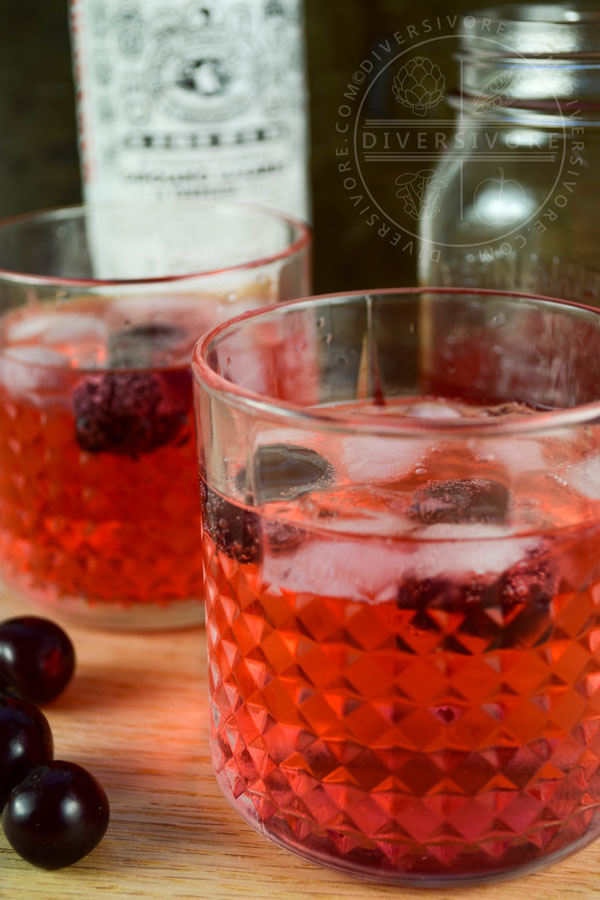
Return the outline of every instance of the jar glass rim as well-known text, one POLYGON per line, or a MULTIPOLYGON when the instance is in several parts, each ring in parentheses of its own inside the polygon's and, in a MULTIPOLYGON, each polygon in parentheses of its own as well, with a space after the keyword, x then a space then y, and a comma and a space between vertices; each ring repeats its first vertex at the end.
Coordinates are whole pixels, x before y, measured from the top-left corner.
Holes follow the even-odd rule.
POLYGON ((497 4, 487 7, 479 8, 463 16, 463 20, 469 17, 478 21, 489 19, 500 22, 542 24, 554 25, 583 26, 600 22, 600 8, 594 0, 574 0, 574 2, 497 4))

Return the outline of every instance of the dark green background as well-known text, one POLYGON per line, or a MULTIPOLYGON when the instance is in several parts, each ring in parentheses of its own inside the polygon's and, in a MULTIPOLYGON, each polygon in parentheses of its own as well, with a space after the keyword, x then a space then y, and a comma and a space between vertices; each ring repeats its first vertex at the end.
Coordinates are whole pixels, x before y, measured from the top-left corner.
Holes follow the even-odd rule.
MULTIPOLYGON (((338 176, 335 150, 340 140, 334 128, 347 81, 374 44, 407 24, 418 23, 423 17, 469 9, 470 3, 429 2, 421 8, 402 0, 306 0, 311 116, 312 181, 315 234, 315 292, 407 284, 415 281, 414 258, 390 247, 369 228, 352 207, 338 176)), ((0 0, 0 213, 2 217, 19 212, 78 201, 80 194, 72 73, 68 25, 68 0, 0 0)))

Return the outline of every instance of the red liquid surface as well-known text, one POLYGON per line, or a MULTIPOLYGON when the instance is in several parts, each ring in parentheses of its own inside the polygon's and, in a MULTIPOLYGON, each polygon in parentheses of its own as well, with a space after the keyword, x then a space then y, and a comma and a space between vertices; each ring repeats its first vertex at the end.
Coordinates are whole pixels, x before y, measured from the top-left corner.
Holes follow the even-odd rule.
POLYGON ((518 447, 517 456, 533 453, 531 466, 516 461, 506 446, 493 458, 477 452, 423 449, 422 460, 407 463, 399 478, 359 485, 354 471, 326 445, 321 449, 337 469, 336 483, 290 501, 266 503, 262 517, 205 489, 203 543, 207 574, 207 622, 213 722, 213 762, 224 793, 246 819, 276 841, 312 859, 365 875, 394 881, 439 884, 502 877, 547 863, 584 845, 600 834, 600 529, 598 504, 555 475, 568 470, 569 444, 550 441, 518 447), (449 481, 484 478, 487 505, 442 512, 449 481), (393 506, 402 534, 378 516, 393 506))

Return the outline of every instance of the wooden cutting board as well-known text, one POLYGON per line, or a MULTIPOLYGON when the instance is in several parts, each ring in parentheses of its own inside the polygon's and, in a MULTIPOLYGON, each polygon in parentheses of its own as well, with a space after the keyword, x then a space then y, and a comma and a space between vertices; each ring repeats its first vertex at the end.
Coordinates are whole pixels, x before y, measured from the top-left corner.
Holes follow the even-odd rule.
MULTIPOLYGON (((55 757, 74 761, 90 769, 104 785, 113 808, 109 830, 97 850, 73 867, 50 874, 21 861, 0 834, 0 899, 5 900, 92 900, 97 897, 139 900, 238 900, 366 900, 394 896, 400 900, 468 898, 475 900, 530 900, 533 894, 548 900, 600 898, 600 841, 572 858, 541 873, 510 882, 460 890, 420 891, 369 884, 307 863, 273 845, 247 826, 222 797, 212 774, 208 752, 208 716, 205 641, 203 630, 144 636, 87 631, 63 622, 75 644, 78 662, 76 678, 62 697, 45 710, 55 735, 55 757)), ((24 612, 17 602, 0 596, 0 619, 24 612)))

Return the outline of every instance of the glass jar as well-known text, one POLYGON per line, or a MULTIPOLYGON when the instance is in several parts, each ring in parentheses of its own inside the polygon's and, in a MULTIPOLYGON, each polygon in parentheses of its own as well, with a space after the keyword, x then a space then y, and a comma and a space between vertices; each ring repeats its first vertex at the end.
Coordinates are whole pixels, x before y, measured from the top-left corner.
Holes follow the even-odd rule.
POLYGON ((420 280, 425 285, 472 286, 525 291, 600 303, 600 285, 598 196, 600 192, 600 57, 597 37, 600 20, 599 6, 577 2, 568 4, 519 4, 478 11, 463 18, 460 26, 459 87, 448 100, 457 112, 455 131, 444 148, 435 173, 441 201, 436 216, 421 221, 421 238, 428 252, 421 253, 420 280))

